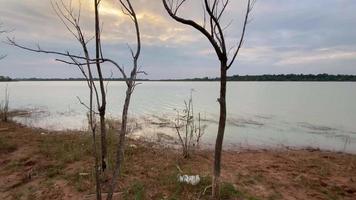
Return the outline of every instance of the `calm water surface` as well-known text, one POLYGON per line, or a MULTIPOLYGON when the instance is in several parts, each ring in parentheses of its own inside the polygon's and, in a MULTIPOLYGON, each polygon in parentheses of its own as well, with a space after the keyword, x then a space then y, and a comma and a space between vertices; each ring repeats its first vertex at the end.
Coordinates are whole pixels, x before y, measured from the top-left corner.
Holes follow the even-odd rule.
MULTIPOLYGON (((323 149, 356 153, 356 83, 344 82, 229 82, 228 86, 228 95, 227 99, 228 115, 225 140, 226 147, 276 147, 280 146, 301 147, 311 147, 323 149)), ((32 109, 37 113, 30 117, 17 117, 16 120, 27 125, 57 130, 70 129, 84 129, 86 125, 86 109, 77 101, 77 96, 86 102, 88 93, 85 82, 12 82, 8 84, 10 95, 10 108, 15 109, 32 109)), ((173 120, 176 113, 174 109, 181 109, 184 105, 184 100, 188 99, 192 88, 195 113, 200 112, 207 126, 206 133, 203 139, 206 144, 213 144, 216 133, 219 107, 217 101, 219 86, 217 82, 145 82, 136 88, 130 110, 130 117, 137 119, 155 119, 164 118, 173 120)), ((119 117, 123 102, 125 86, 124 82, 110 82, 108 88, 108 110, 109 116, 115 118, 119 117)), ((154 138, 157 133, 163 132, 169 135, 176 136, 173 130, 150 126, 137 131, 136 135, 154 138)), ((0 87, 3 91, 7 83, 0 83, 0 87)), ((146 120, 138 120, 138 124, 146 120)))

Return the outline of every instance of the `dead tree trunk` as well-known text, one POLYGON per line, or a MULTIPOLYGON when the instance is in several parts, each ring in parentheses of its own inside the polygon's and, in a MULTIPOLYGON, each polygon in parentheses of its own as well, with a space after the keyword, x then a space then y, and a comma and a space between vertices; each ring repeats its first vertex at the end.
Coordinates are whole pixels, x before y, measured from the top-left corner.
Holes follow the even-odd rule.
POLYGON ((192 20, 183 18, 178 16, 178 12, 187 0, 162 0, 165 8, 169 15, 175 20, 180 23, 193 27, 206 37, 213 47, 220 62, 220 95, 218 99, 220 107, 220 113, 218 131, 215 144, 214 163, 213 173, 212 196, 215 200, 219 198, 220 184, 221 158, 226 121, 226 90, 227 72, 234 62, 243 43, 247 23, 249 15, 256 0, 247 0, 247 8, 240 39, 230 60, 228 59, 229 53, 227 49, 226 40, 223 27, 221 22, 221 18, 226 10, 230 0, 203 0, 204 10, 204 15, 203 26, 192 20))
MULTIPOLYGON (((69 8, 62 2, 63 9, 56 3, 56 7, 53 6, 58 16, 66 26, 68 30, 72 32, 72 33, 76 33, 76 38, 81 45, 82 49, 84 53, 85 60, 85 64, 87 68, 87 72, 83 69, 81 64, 73 57, 69 56, 72 60, 78 67, 81 71, 83 75, 86 79, 89 90, 89 105, 88 109, 89 115, 89 121, 90 129, 92 134, 93 148, 94 167, 95 175, 96 197, 97 200, 102 200, 101 189, 101 184, 99 166, 99 155, 97 147, 96 129, 96 124, 94 108, 94 100, 99 106, 99 101, 98 92, 95 85, 93 74, 91 69, 91 65, 90 60, 91 60, 87 46, 88 40, 85 38, 79 23, 80 21, 80 15, 76 18, 74 15, 70 4, 69 8), (69 28, 68 23, 72 25, 75 31, 69 28), (64 14, 64 11, 67 11, 67 15, 64 14)), ((96 61, 97 64, 100 61, 96 61)), ((79 12, 80 14, 80 7, 79 12)))
POLYGON ((94 0, 95 14, 95 30, 96 52, 96 64, 98 75, 99 80, 101 97, 101 101, 100 105, 98 109, 100 118, 100 122, 101 144, 101 168, 104 172, 107 166, 107 141, 106 137, 107 133, 106 126, 106 121, 105 117, 106 113, 106 92, 104 84, 104 81, 101 68, 100 60, 102 57, 100 32, 101 32, 100 24, 99 7, 101 0, 94 0))
POLYGON ((127 88, 125 100, 122 113, 121 129, 119 135, 119 143, 117 147, 115 167, 108 193, 107 200, 111 200, 113 196, 114 191, 117 186, 117 179, 120 174, 123 163, 126 136, 127 132, 128 114, 129 107, 132 94, 136 86, 136 78, 139 73, 143 73, 138 70, 138 62, 141 51, 141 42, 140 31, 137 17, 134 9, 132 5, 130 0, 119 0, 122 7, 122 11, 129 16, 133 23, 135 28, 137 44, 136 45, 136 49, 135 53, 131 47, 130 50, 133 60, 133 66, 130 75, 129 79, 126 79, 127 88))
POLYGON ((221 161, 221 155, 225 130, 226 120, 226 94, 227 66, 226 61, 221 61, 221 66, 220 73, 221 71, 220 80, 220 96, 218 100, 220 107, 220 115, 219 120, 218 131, 216 139, 214 155, 214 174, 212 184, 213 182, 212 190, 213 188, 212 195, 214 197, 218 197, 219 195, 220 187, 220 183, 221 161))
POLYGON ((90 59, 89 54, 87 48, 83 44, 83 49, 86 57, 88 58, 86 62, 87 62, 88 76, 88 85, 90 92, 89 114, 89 121, 92 135, 93 145, 93 154, 94 160, 96 191, 96 198, 97 200, 101 200, 102 199, 101 192, 101 183, 100 179, 99 162, 99 156, 97 148, 96 129, 95 114, 93 108, 93 104, 94 88, 97 95, 97 92, 95 88, 95 85, 90 66, 90 62, 89 61, 90 59))
POLYGON ((131 86, 128 86, 127 91, 126 89, 126 94, 122 115, 121 127, 119 135, 119 142, 117 147, 116 158, 114 173, 113 172, 112 181, 109 190, 107 198, 107 200, 111 200, 113 196, 114 191, 117 186, 117 179, 119 175, 120 174, 124 156, 124 148, 126 136, 127 128, 128 115, 128 111, 130 103, 132 91, 131 86))
MULTIPOLYGON (((79 23, 80 21, 80 14, 77 15, 74 14, 71 2, 70 2, 68 7, 63 1, 64 0, 59 0, 59 2, 51 2, 54 10, 59 18, 67 29, 81 45, 84 56, 80 56, 71 54, 69 52, 63 53, 55 51, 50 51, 42 50, 38 45, 38 49, 34 49, 17 44, 13 39, 8 39, 8 44, 18 47, 25 50, 40 53, 52 54, 62 56, 70 59, 72 61, 67 61, 59 59, 56 60, 69 64, 76 65, 80 70, 82 74, 85 78, 89 91, 89 105, 86 105, 84 102, 80 101, 88 110, 88 118, 93 144, 94 172, 95 172, 96 200, 102 200, 101 192, 100 167, 99 161, 100 159, 99 154, 97 146, 97 135, 96 137, 97 130, 95 116, 94 106, 95 102, 99 109, 99 98, 98 91, 95 85, 93 74, 91 68, 91 64, 98 64, 99 62, 110 61, 121 70, 121 68, 114 62, 108 59, 91 59, 88 50, 87 45, 90 40, 85 38, 79 23), (82 68, 86 65, 86 69, 82 68)), ((80 7, 79 9, 79 14, 80 12, 80 7)), ((99 44, 100 47, 100 39, 99 44)))

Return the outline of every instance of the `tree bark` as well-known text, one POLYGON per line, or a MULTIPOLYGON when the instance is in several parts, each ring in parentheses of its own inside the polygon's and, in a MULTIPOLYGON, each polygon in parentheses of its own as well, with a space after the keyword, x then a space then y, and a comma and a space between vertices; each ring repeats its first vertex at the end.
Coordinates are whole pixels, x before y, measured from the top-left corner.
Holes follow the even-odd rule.
POLYGON ((102 106, 99 112, 100 117, 100 121, 101 139, 101 167, 102 171, 105 171, 107 167, 107 144, 106 129, 105 110, 106 109, 102 109, 102 106), (103 112, 101 111, 103 110, 103 112))
POLYGON ((116 160, 115 167, 108 193, 107 200, 111 200, 113 196, 114 191, 117 186, 117 179, 121 171, 121 167, 123 162, 124 152, 125 145, 124 147, 126 137, 127 129, 128 110, 129 108, 132 91, 132 86, 133 88, 132 82, 130 82, 126 92, 126 96, 122 114, 122 120, 120 133, 119 138, 119 142, 116 156, 116 160))
POLYGON ((96 50, 96 63, 99 80, 100 86, 101 100, 101 104, 99 109, 98 109, 100 117, 101 145, 101 168, 104 172, 107 166, 107 152, 106 125, 105 121, 106 105, 106 94, 101 67, 99 60, 100 60, 101 56, 101 49, 100 28, 100 21, 98 8, 99 4, 98 0, 95 0, 95 28, 96 50))
POLYGON ((214 199, 219 199, 220 195, 220 182, 221 162, 221 158, 223 142, 224 135, 226 122, 226 93, 227 71, 227 63, 226 59, 219 62, 221 62, 221 70, 220 91, 220 97, 218 101, 220 105, 220 116, 219 121, 218 132, 215 145, 214 165, 213 176, 212 191, 212 195, 214 199))
POLYGON ((130 0, 126 0, 126 4, 120 0, 123 10, 125 10, 132 20, 135 26, 137 42, 137 48, 135 54, 131 48, 130 49, 133 59, 133 67, 131 71, 130 78, 126 80, 127 87, 125 101, 123 109, 122 114, 121 130, 119 134, 119 142, 116 154, 116 162, 114 171, 108 193, 107 200, 111 200, 113 196, 114 191, 117 186, 117 179, 120 174, 123 163, 124 154, 125 146, 125 142, 127 131, 128 111, 132 94, 136 85, 135 81, 138 73, 138 60, 140 55, 141 49, 141 42, 140 31, 138 22, 135 11, 131 4, 130 0))

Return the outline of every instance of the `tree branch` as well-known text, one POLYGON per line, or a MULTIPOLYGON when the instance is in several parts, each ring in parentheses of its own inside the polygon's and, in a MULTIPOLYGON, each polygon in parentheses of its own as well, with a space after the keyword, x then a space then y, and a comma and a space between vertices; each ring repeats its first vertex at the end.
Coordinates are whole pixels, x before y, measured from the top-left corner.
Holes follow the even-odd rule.
POLYGON ((206 29, 198 24, 192 20, 188 20, 180 17, 176 15, 168 5, 167 2, 167 0, 162 0, 163 3, 166 10, 171 17, 178 22, 182 23, 183 24, 188 25, 196 29, 202 33, 210 42, 219 58, 219 59, 223 59, 223 54, 218 44, 206 29))
POLYGON ((227 66, 227 70, 228 69, 231 67, 235 60, 241 48, 243 43, 246 30, 250 13, 252 10, 255 4, 256 0, 248 0, 248 2, 245 17, 244 21, 243 28, 241 35, 240 40, 238 44, 237 48, 231 60, 227 66))

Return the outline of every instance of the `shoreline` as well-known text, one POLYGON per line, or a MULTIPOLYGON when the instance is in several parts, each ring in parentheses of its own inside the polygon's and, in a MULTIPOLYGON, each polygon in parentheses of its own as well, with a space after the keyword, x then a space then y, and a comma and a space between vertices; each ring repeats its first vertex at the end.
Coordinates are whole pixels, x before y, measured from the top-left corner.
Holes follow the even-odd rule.
MULTIPOLYGON (((311 149, 297 150, 285 149, 273 150, 267 150, 223 151, 222 178, 224 185, 224 199, 343 199, 356 199, 356 156, 350 154, 322 151, 311 149)), ((46 133, 43 129, 30 128, 13 122, 5 123, 0 121, 0 199, 90 199, 93 192, 92 165, 90 142, 88 135, 71 132, 54 132, 59 134, 46 133)), ((126 158, 117 193, 121 198, 130 199, 140 196, 140 199, 198 199, 208 199, 209 194, 202 194, 205 187, 210 183, 213 154, 212 150, 196 150, 190 159, 183 159, 178 149, 168 148, 162 145, 141 141, 129 140, 126 150, 126 158), (176 178, 178 173, 177 166, 182 169, 185 174, 199 174, 203 180, 196 187, 177 183, 176 178)), ((113 162, 112 157, 115 150, 116 136, 112 134, 109 141, 109 171, 113 162)), ((104 192, 110 176, 109 172, 104 183, 104 192)))
MULTIPOLYGON (((166 146, 172 148, 181 148, 174 128, 169 126, 167 121, 155 115, 140 117, 132 118, 128 118, 133 128, 133 132, 129 133, 128 136, 131 139, 143 142, 156 143, 160 146, 166 146), (136 125, 140 123, 140 126, 136 125)), ((285 145, 282 143, 264 143, 263 145, 257 144, 251 144, 247 142, 243 143, 244 142, 235 143, 227 141, 224 141, 224 145, 223 150, 228 151, 240 152, 247 151, 270 151, 299 150, 318 151, 334 153, 341 153, 345 154, 356 155, 356 150, 352 151, 347 148, 349 144, 345 142, 343 149, 339 148, 339 149, 326 148, 316 145, 285 145)), ((18 123, 19 125, 41 130, 44 132, 56 133, 73 132, 84 132, 85 127, 74 129, 69 128, 67 129, 60 128, 56 129, 32 126, 31 123, 27 124, 22 120, 13 119, 14 123, 18 123)), ((11 117, 22 117, 24 116, 30 119, 35 111, 27 110, 14 110, 9 112, 11 117)), ((214 139, 207 141, 204 135, 199 145, 202 150, 210 151, 214 149, 214 139)), ((120 124, 120 121, 116 118, 107 118, 108 128, 112 128, 119 129, 115 124, 120 124)), ((209 120, 205 122, 216 123, 209 120)), ((40 113, 43 111, 37 111, 40 113)))
MULTIPOLYGON (((228 80, 226 81, 231 83, 236 82, 242 82, 247 83, 245 82, 259 83, 257 82, 266 83, 270 82, 273 83, 324 83, 355 83, 356 81, 356 80, 228 80)), ((39 80, 18 80, 14 79, 16 80, 6 81, 0 81, 0 83, 7 83, 26 82, 85 82, 85 80, 65 80, 59 79, 39 80)), ((208 82, 219 83, 219 80, 135 80, 138 82, 185 82, 189 83, 196 82, 208 82)), ((103 81, 114 82, 123 82, 126 80, 105 80, 103 81)), ((97 81, 99 80, 94 80, 97 81)))

